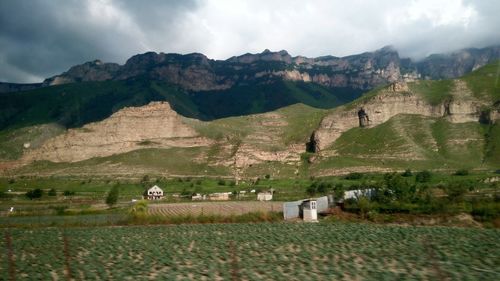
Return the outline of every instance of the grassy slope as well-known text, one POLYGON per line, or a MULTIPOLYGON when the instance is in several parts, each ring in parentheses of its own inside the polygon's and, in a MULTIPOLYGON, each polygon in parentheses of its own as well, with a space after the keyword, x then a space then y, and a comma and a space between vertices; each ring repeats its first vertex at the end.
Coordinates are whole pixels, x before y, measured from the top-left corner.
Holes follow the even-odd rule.
MULTIPOLYGON (((98 166, 100 171, 107 171, 118 174, 127 172, 132 175, 147 172, 158 174, 189 175, 206 175, 210 176, 225 175, 231 175, 231 169, 215 165, 214 161, 223 157, 231 157, 222 150, 221 145, 233 145, 235 149, 243 143, 253 144, 262 149, 273 151, 286 149, 289 144, 296 143, 305 143, 324 115, 327 111, 300 104, 290 106, 280 109, 270 114, 260 114, 220 119, 208 122, 185 118, 184 121, 195 128, 201 135, 219 141, 210 147, 200 148, 143 149, 108 157, 92 159, 71 164, 61 163, 53 163, 46 161, 37 162, 21 169, 19 173, 49 173, 57 171, 70 174, 91 174, 98 166), (264 135, 268 133, 276 137, 272 143, 260 142, 248 136, 264 135), (269 121, 274 121, 276 117, 281 121, 288 121, 286 126, 261 125, 269 121)), ((285 164, 275 163, 266 163, 262 165, 255 165, 250 173, 254 175, 260 175, 269 169, 274 170, 278 166, 287 171, 286 174, 293 174, 293 167, 285 164)))
POLYGON ((42 144, 46 140, 64 132, 64 128, 56 124, 47 124, 43 125, 39 125, 21 128, 22 129, 15 129, 0 131, 0 160, 12 160, 20 158, 25 148, 22 146, 26 143, 30 143, 30 148, 35 148, 42 144))
POLYGON ((483 134, 484 129, 482 124, 472 122, 459 124, 454 124, 440 118, 431 118, 414 115, 399 115, 392 118, 387 122, 376 127, 367 129, 355 128, 346 132, 334 143, 330 149, 334 149, 339 154, 317 165, 317 169, 364 166, 403 169, 407 167, 415 169, 451 169, 489 167, 493 169, 493 165, 482 164, 485 158, 484 148, 485 142, 483 134))
POLYGON ((496 103, 500 100, 500 61, 495 62, 497 63, 492 63, 473 72, 468 74, 461 78, 461 80, 465 81, 476 97, 487 100, 491 102, 496 103))
POLYGON ((282 107, 301 102, 312 106, 322 108, 333 107, 355 98, 360 94, 355 91, 342 91, 338 92, 313 83, 285 82, 280 80, 236 86, 227 90, 199 92, 188 92, 177 87, 163 82, 153 81, 142 78, 132 80, 122 81, 87 82, 48 87, 22 92, 0 94, 0 129, 11 128, 16 128, 49 123, 57 123, 66 127, 78 127, 87 123, 104 119, 125 106, 140 106, 153 101, 168 101, 177 112, 184 116, 207 120, 231 116, 238 116, 265 112, 275 110, 282 107))
MULTIPOLYGON (((355 128, 346 132, 334 143, 330 149, 335 149, 337 156, 331 157, 320 163, 312 165, 311 169, 324 169, 363 166, 372 166, 382 168, 397 168, 401 169, 406 167, 421 168, 447 168, 451 169, 462 168, 494 168, 500 166, 500 130, 498 124, 492 125, 483 125, 473 122, 458 124, 454 124, 440 118, 428 118, 420 116, 407 116, 401 115, 392 118, 387 122, 376 127, 367 129, 355 128)), ((461 78, 473 92, 474 96, 492 104, 500 100, 500 84, 497 80, 500 75, 500 61, 486 66, 461 78)), ((452 97, 453 80, 440 80, 438 81, 420 81, 409 83, 410 90, 414 93, 421 95, 431 104, 437 104, 452 97)), ((386 87, 381 87, 365 94, 360 98, 344 106, 347 108, 352 108, 378 95, 386 87)))

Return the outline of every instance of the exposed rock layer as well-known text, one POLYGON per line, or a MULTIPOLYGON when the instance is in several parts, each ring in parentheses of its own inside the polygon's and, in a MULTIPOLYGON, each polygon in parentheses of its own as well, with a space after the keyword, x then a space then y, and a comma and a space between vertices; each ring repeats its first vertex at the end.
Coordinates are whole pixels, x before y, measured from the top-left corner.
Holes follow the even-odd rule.
POLYGON ((49 160, 55 162, 74 162, 96 157, 102 157, 127 152, 141 148, 156 147, 188 147, 209 145, 210 141, 199 136, 194 129, 184 124, 181 117, 171 109, 169 103, 159 102, 154 102, 144 107, 131 107, 122 109, 103 121, 89 124, 79 129, 71 129, 66 133, 48 141, 43 146, 28 153, 25 159, 32 160, 49 160))
MULTIPOLYGON (((454 80, 455 85, 451 97, 438 104, 431 104, 420 95, 411 91, 406 83, 396 83, 387 87, 375 96, 371 98, 365 99, 358 103, 352 105, 342 106, 336 109, 330 114, 323 119, 319 127, 313 134, 311 138, 311 143, 315 146, 311 149, 315 151, 320 151, 332 145, 342 134, 348 130, 359 126, 358 110, 363 107, 369 118, 369 128, 383 123, 395 116, 399 114, 416 114, 431 117, 446 117, 451 123, 479 122, 483 113, 485 102, 474 98, 463 81, 458 80, 454 80)), ((498 111, 490 111, 488 119, 492 120, 498 119, 498 111)))

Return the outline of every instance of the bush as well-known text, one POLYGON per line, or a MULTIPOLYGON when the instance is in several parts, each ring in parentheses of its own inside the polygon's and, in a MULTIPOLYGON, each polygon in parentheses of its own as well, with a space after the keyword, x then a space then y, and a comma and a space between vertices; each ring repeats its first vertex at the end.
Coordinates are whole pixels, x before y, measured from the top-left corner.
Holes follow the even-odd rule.
POLYGON ((106 198, 105 203, 110 207, 111 207, 117 203, 119 195, 119 190, 117 185, 116 185, 112 187, 112 188, 109 192, 106 198))
POLYGON ((445 189, 445 191, 451 201, 459 201, 463 200, 464 195, 466 194, 469 189, 469 186, 465 183, 461 182, 457 182, 455 183, 450 183, 445 189))
POLYGON ((65 190, 63 193, 64 196, 71 196, 75 195, 75 192, 73 191, 65 190))
POLYGON ((361 173, 353 172, 355 173, 351 173, 345 176, 344 178, 348 180, 357 180, 362 179, 364 175, 361 173))
POLYGON ((57 196, 57 193, 55 189, 53 188, 52 188, 48 191, 48 195, 51 196, 57 196))
POLYGON ((413 176, 413 174, 411 170, 412 169, 406 169, 401 175, 404 177, 409 177, 413 176))
POLYGON ((221 179, 218 180, 218 185, 223 186, 227 185, 226 184, 225 180, 221 179))
POLYGON ((42 190, 38 188, 33 190, 28 191, 25 195, 27 197, 31 200, 35 199, 40 198, 43 196, 43 190, 42 190))
POLYGON ((469 174, 469 171, 466 169, 461 169, 457 170, 454 174, 454 175, 461 176, 465 176, 469 174))
POLYGON ((415 178, 416 182, 423 183, 430 182, 432 176, 431 172, 425 170, 418 173, 417 173, 415 178))
POLYGON ((266 174, 265 177, 266 179, 270 179, 270 175, 268 174, 266 174))

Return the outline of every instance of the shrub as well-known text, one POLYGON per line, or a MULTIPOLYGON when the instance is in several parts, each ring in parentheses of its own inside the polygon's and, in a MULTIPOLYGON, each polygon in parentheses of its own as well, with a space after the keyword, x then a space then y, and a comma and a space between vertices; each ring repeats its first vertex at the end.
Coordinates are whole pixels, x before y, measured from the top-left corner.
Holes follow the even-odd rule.
POLYGON ((469 174, 469 171, 466 169, 461 169, 457 170, 454 174, 454 175, 461 176, 465 176, 469 174))
POLYGON ((43 190, 42 190, 38 188, 33 190, 28 191, 25 195, 27 197, 31 200, 39 198, 41 198, 43 194, 43 190))
POLYGON ((218 185, 222 186, 226 185, 226 184, 225 180, 221 179, 218 180, 218 185))
POLYGON ((111 207, 117 203, 119 195, 119 190, 117 185, 116 185, 112 187, 112 188, 109 192, 106 198, 105 203, 110 207, 111 207))
POLYGON ((410 170, 409 168, 405 170, 401 175, 404 177, 409 177, 413 176, 413 174, 411 170, 411 168, 410 170))
POLYGON ((265 177, 266 179, 270 179, 270 175, 268 174, 266 174, 265 177))
POLYGON ((355 173, 351 173, 345 176, 344 178, 348 180, 357 180, 362 179, 364 175, 362 173, 354 172, 355 173))
POLYGON ((461 201, 467 192, 469 188, 469 187, 466 183, 462 182, 455 182, 457 183, 452 183, 448 185, 445 189, 445 191, 451 201, 461 201))
POLYGON ((432 176, 431 172, 425 170, 416 174, 415 181, 421 183, 430 182, 432 176))
POLYGON ((73 191, 65 190, 63 193, 64 196, 71 196, 75 195, 75 192, 73 191))
POLYGON ((48 195, 51 196, 56 196, 57 194, 56 190, 53 188, 52 188, 48 191, 48 195))

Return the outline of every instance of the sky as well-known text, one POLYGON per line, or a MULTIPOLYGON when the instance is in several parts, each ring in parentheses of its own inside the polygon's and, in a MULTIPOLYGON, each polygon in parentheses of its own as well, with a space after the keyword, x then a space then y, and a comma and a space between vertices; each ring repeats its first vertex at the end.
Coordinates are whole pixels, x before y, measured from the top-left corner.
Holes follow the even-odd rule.
POLYGON ((500 0, 494 0, 262 0, 90 0, 0 0, 0 81, 22 83, 41 82, 45 78, 64 72, 72 66, 97 59, 107 62, 123 63, 133 55, 150 51, 170 53, 202 53, 213 59, 224 59, 246 53, 258 53, 268 48, 273 51, 286 50, 293 56, 299 55, 314 57, 325 55, 344 56, 375 50, 387 45, 395 47, 403 57, 410 57, 417 60, 433 53, 444 53, 468 47, 483 47, 500 44, 500 0))

